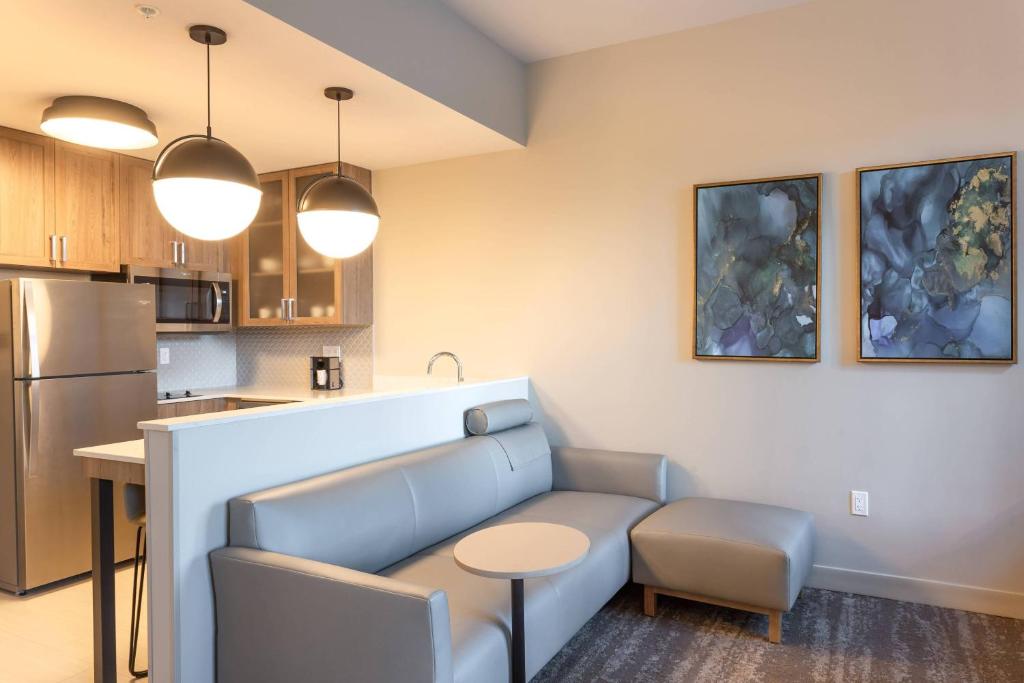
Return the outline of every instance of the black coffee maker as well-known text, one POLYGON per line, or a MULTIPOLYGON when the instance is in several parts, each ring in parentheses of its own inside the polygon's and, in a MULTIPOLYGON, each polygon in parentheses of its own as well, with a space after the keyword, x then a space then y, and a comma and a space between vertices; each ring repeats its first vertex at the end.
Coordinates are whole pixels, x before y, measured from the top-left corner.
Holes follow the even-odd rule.
POLYGON ((337 390, 343 387, 341 358, 334 356, 312 356, 310 360, 310 385, 312 390, 337 390))

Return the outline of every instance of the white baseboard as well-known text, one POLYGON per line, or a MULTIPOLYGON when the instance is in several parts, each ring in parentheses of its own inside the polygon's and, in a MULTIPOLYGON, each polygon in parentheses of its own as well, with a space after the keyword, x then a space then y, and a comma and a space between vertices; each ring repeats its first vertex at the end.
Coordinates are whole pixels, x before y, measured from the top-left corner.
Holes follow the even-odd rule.
POLYGON ((1019 593, 945 582, 822 565, 813 565, 807 585, 812 587, 925 604, 1019 619, 1024 619, 1024 593, 1019 593))

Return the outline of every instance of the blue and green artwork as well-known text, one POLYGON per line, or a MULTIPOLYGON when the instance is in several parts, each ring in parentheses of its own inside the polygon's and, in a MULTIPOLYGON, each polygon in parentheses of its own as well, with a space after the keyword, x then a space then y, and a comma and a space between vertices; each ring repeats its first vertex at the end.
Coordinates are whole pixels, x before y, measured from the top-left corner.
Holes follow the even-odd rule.
POLYGON ((859 170, 860 244, 860 353, 861 360, 1013 362, 1015 337, 1013 240, 1014 236, 1014 156, 1010 154, 859 170))
POLYGON ((819 335, 818 296, 819 283, 820 175, 810 175, 695 186, 695 196, 696 312, 694 354, 697 359, 713 358, 809 361, 818 360, 819 335))

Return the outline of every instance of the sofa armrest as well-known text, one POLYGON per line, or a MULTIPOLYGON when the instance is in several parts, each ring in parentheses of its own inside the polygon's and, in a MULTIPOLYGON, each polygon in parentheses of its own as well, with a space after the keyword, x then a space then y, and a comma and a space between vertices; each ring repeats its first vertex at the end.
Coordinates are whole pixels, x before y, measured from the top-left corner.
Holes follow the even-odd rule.
POLYGON ((646 498, 662 504, 666 502, 667 490, 667 460, 664 455, 563 447, 552 447, 553 489, 607 493, 646 498))
POLYGON ((280 681, 338 681, 450 683, 452 679, 452 651, 448 604, 445 592, 316 561, 249 548, 227 547, 211 552, 217 620, 217 680, 221 683, 254 683, 280 681))

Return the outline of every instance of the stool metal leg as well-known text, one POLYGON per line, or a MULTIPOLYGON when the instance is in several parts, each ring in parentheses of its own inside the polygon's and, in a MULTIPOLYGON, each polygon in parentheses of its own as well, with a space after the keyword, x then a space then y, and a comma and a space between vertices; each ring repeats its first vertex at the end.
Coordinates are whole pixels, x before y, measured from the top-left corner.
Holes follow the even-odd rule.
POLYGON ((136 659, 138 651, 138 642, 141 623, 141 615, 146 564, 146 540, 143 526, 139 526, 137 530, 133 577, 133 585, 131 609, 131 618, 129 650, 129 670, 136 678, 148 676, 148 670, 136 671, 136 659))

